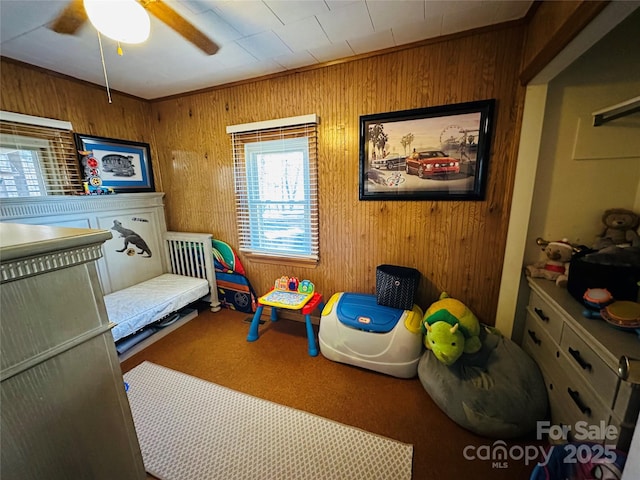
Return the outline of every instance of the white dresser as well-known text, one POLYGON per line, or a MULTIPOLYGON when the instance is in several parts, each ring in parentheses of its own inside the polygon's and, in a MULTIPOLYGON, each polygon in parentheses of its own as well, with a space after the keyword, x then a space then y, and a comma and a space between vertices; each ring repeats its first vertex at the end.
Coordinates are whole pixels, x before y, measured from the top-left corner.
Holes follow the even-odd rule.
POLYGON ((0 466, 3 480, 75 479, 110 480, 145 479, 146 475, 119 364, 104 305, 95 262, 102 255, 101 245, 112 236, 108 231, 0 223, 0 289, 2 316, 0 324, 1 396, 1 424, 2 444, 0 466))
POLYGON ((640 338, 633 332, 619 330, 600 319, 588 319, 581 314, 585 308, 564 289, 545 279, 527 279, 531 288, 523 341, 523 347, 537 362, 543 373, 549 397, 552 425, 570 427, 569 440, 577 433, 581 441, 598 441, 628 451, 640 407, 640 386, 621 379, 618 373, 619 360, 624 356, 634 359, 640 359, 640 338), (603 425, 613 425, 619 431, 616 440, 604 438, 589 438, 591 434, 604 433, 603 425))

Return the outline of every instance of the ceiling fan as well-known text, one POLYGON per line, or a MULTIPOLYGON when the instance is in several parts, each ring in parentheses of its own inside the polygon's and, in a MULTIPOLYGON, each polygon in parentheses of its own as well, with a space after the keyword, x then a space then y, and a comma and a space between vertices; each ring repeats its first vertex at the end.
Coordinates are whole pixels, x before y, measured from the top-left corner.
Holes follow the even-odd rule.
MULTIPOLYGON (((208 55, 212 55, 216 53, 220 47, 210 39, 177 12, 166 3, 168 2, 161 0, 137 0, 146 10, 208 55)), ((58 33, 65 34, 75 34, 88 19, 83 0, 71 0, 63 11, 53 20, 49 26, 50 29, 58 33)))

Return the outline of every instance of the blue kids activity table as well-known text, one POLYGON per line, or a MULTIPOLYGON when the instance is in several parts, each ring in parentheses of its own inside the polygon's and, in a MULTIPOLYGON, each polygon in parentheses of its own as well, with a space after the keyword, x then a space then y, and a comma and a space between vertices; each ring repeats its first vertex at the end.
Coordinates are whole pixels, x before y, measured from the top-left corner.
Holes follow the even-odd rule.
MULTIPOLYGON (((271 306, 271 312, 270 321, 278 321, 277 313, 278 309, 282 308, 290 310, 300 310, 304 316, 305 320, 308 343, 308 351, 310 356, 318 356, 318 350, 311 321, 311 314, 318 306, 321 311, 323 307, 322 300, 322 295, 314 290, 312 284, 307 281, 303 281, 308 283, 296 290, 277 288, 273 289, 258 299, 258 306, 252 320, 247 338, 247 341, 251 342, 256 341, 259 337, 259 323, 263 310, 264 306, 271 306)), ((278 281, 275 286, 279 286, 278 281)), ((297 280, 294 284, 298 285, 297 280)))

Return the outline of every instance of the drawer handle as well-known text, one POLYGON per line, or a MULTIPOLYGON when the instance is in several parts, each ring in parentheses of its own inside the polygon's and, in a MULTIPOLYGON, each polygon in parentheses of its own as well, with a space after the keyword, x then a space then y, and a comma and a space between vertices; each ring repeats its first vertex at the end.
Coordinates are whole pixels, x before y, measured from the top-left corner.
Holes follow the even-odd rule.
POLYGON ((537 308, 534 308, 535 313, 537 314, 539 318, 545 322, 549 322, 549 317, 545 315, 542 309, 535 307, 537 308))
POLYGON ((536 345, 540 346, 542 342, 541 341, 539 338, 537 338, 535 331, 529 330, 528 329, 528 333, 530 337, 536 345))
POLYGON ((570 396, 576 405, 580 410, 582 413, 588 416, 591 416, 591 409, 588 407, 581 401, 580 396, 578 391, 575 391, 570 388, 567 388, 568 392, 570 396))
POLYGON ((575 350, 570 347, 569 346, 568 350, 570 354, 578 363, 582 368, 582 369, 586 370, 590 372, 592 371, 592 365, 583 359, 580 354, 579 350, 575 350))

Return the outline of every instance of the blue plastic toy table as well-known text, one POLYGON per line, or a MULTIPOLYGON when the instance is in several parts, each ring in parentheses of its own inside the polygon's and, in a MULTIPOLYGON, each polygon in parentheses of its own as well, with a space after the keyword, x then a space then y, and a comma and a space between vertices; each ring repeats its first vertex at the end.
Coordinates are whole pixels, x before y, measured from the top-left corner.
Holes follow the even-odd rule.
POLYGON ((277 312, 278 308, 282 308, 292 310, 300 310, 305 318, 306 330, 308 342, 308 351, 310 356, 318 356, 318 350, 310 317, 312 312, 318 307, 322 310, 323 306, 321 294, 317 292, 307 293, 303 293, 273 289, 269 292, 258 299, 258 306, 251 323, 248 336, 247 341, 252 342, 258 340, 259 336, 259 322, 265 305, 271 306, 271 312, 270 321, 278 321, 277 312))

